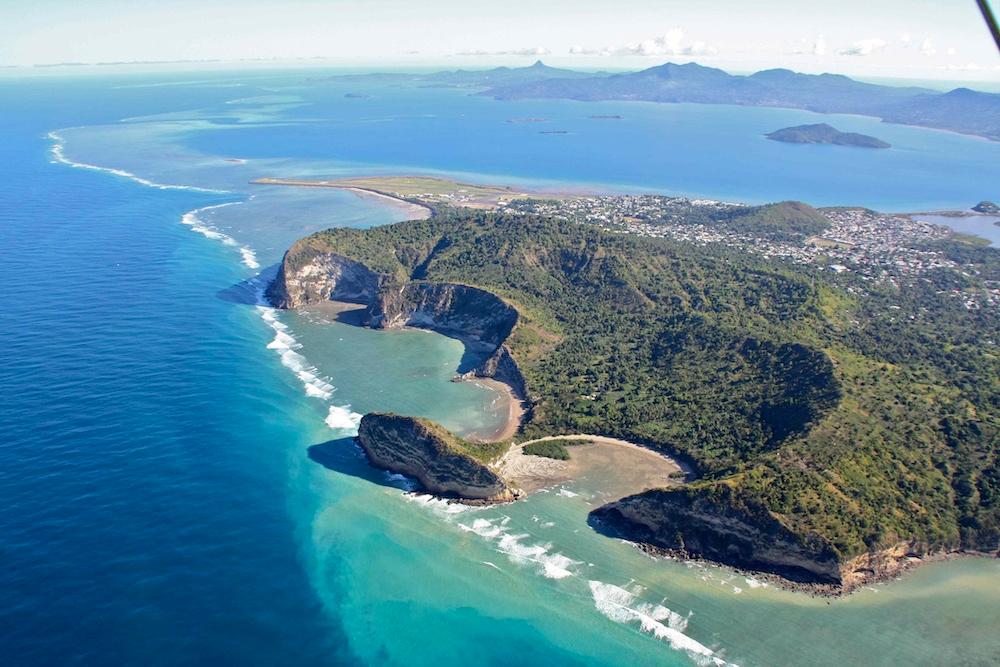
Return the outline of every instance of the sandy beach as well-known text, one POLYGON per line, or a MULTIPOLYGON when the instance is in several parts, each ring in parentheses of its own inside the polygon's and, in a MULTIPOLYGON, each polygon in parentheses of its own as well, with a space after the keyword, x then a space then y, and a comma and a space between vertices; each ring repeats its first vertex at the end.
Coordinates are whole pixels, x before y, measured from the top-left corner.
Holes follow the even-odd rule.
POLYGON ((519 429, 526 411, 523 402, 516 397, 512 388, 506 383, 490 378, 477 378, 470 381, 481 386, 501 392, 508 405, 508 418, 502 426, 491 433, 485 434, 480 438, 485 441, 505 441, 514 437, 519 429))
POLYGON ((507 479, 527 493, 550 487, 574 479, 588 479, 606 502, 649 489, 676 485, 682 481, 676 473, 685 472, 679 463, 657 452, 624 440, 585 434, 573 434, 546 437, 515 444, 497 464, 497 468, 507 479), (524 445, 547 440, 573 440, 582 443, 566 447, 571 457, 566 461, 524 454, 524 445))
POLYGON ((408 201, 394 197, 390 195, 364 188, 349 186, 328 186, 350 191, 363 198, 372 198, 409 212, 407 219, 425 219, 431 216, 432 210, 428 207, 408 201))
POLYGON ((350 191, 361 197, 377 199, 381 202, 408 211, 408 219, 426 219, 432 214, 432 210, 426 206, 381 192, 372 189, 335 181, 319 180, 289 179, 265 177, 252 180, 251 184, 264 185, 271 185, 330 188, 350 191))

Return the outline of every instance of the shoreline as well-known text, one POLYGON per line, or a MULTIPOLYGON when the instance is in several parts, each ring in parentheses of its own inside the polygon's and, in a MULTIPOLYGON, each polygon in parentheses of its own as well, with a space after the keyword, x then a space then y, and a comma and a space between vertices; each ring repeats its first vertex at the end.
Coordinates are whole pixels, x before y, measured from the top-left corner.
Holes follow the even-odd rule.
MULTIPOLYGON (((504 381, 489 377, 474 376, 464 377, 456 375, 452 381, 462 383, 467 382, 495 392, 507 403, 507 415, 503 423, 489 432, 481 431, 473 431, 465 435, 467 439, 485 442, 500 442, 512 439, 520 429, 527 411, 525 401, 519 398, 514 387, 504 381)), ((303 309, 331 315, 335 317, 345 313, 355 312, 360 314, 367 307, 363 304, 332 299, 319 304, 312 304, 303 309)), ((432 328, 406 325, 385 329, 391 331, 433 332, 460 341, 466 348, 482 344, 475 338, 459 336, 454 331, 444 331, 432 328)), ((355 321, 352 325, 374 330, 355 321)))
POLYGON ((690 473, 680 461, 644 446, 620 439, 586 434, 571 434, 559 436, 547 436, 512 444, 507 453, 492 465, 500 474, 529 494, 595 473, 609 476, 600 482, 596 490, 607 502, 655 488, 664 488, 684 483, 676 475, 681 472, 686 478, 690 473), (555 440, 574 440, 581 444, 568 447, 569 460, 555 459, 524 453, 524 447, 534 443, 555 440))
POLYGON ((337 189, 347 190, 362 198, 368 198, 385 201, 390 205, 413 213, 412 217, 406 218, 409 220, 419 220, 426 219, 433 215, 433 211, 430 207, 374 190, 355 186, 328 186, 337 189))
POLYGON ((494 430, 492 434, 484 437, 479 434, 473 434, 470 439, 479 439, 485 442, 502 442, 514 438, 521 426, 527 411, 523 401, 517 397, 514 388, 510 385, 494 378, 484 377, 475 377, 465 381, 492 390, 497 391, 508 404, 507 417, 503 425, 494 430))
POLYGON ((413 212, 414 216, 406 219, 426 219, 433 215, 433 209, 429 206, 372 189, 346 183, 339 183, 335 181, 317 181, 302 179, 290 179, 267 177, 250 180, 250 184, 259 185, 324 188, 343 190, 349 191, 362 198, 366 197, 383 201, 392 206, 413 212))
MULTIPOLYGON (((692 470, 678 461, 649 447, 612 437, 582 434, 544 436, 519 443, 512 442, 504 455, 490 466, 515 486, 523 487, 528 494, 573 478, 569 465, 557 460, 523 454, 523 446, 535 442, 557 439, 587 441, 657 458, 661 462, 669 462, 688 476, 694 474, 692 470), (514 461, 522 466, 512 469, 514 461)), ((635 547, 651 555, 669 555, 690 560, 707 562, 737 572, 749 573, 786 589, 818 596, 842 596, 871 584, 895 580, 920 564, 971 555, 966 552, 938 552, 910 556, 905 552, 896 557, 890 555, 884 569, 864 576, 858 568, 842 574, 838 583, 802 583, 777 574, 732 566, 721 560, 692 557, 687 554, 659 548, 652 545, 626 540, 635 547)), ((461 380, 476 382, 481 386, 497 390, 508 402, 507 420, 482 442, 502 442, 516 436, 526 412, 522 403, 516 398, 514 386, 493 378, 466 377, 461 380)), ((346 189, 361 195, 374 197, 381 201, 417 206, 405 199, 355 185, 343 184, 301 183, 308 186, 346 189)), ((431 326, 411 326, 415 329, 430 330, 461 340, 468 346, 477 339, 431 326)), ((660 484, 646 488, 664 488, 670 485, 667 478, 660 484)), ((432 208, 421 206, 429 215, 432 208)), ((984 215, 976 212, 969 212, 969 216, 984 215)), ((634 493, 647 490, 640 487, 634 493)), ((875 554, 884 554, 884 549, 875 554)))
POLYGON ((897 569, 859 582, 849 587, 833 584, 798 582, 775 573, 744 568, 681 551, 669 549, 643 542, 637 542, 621 538, 625 542, 655 560, 662 559, 699 563, 721 568, 771 584, 785 591, 804 594, 816 598, 845 598, 860 590, 866 589, 871 590, 874 585, 898 582, 914 571, 925 565, 969 558, 979 558, 996 559, 996 555, 987 552, 965 551, 941 551, 919 556, 908 557, 897 569))

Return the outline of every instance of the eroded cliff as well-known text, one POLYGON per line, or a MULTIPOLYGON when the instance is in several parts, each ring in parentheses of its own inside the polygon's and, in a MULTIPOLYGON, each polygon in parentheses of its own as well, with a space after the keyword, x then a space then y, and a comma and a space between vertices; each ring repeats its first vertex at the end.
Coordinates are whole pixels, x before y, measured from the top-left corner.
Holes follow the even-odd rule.
POLYGON ((492 452, 498 453, 503 450, 499 447, 492 448, 465 442, 429 420, 383 413, 368 413, 361 419, 357 440, 374 466, 415 478, 429 492, 436 495, 483 502, 504 502, 516 499, 517 491, 487 465, 492 452))
POLYGON ((525 396, 524 382, 518 366, 504 343, 518 323, 518 310, 489 291, 467 285, 410 280, 402 276, 374 271, 361 262, 337 253, 318 250, 308 243, 299 242, 288 251, 266 294, 272 304, 281 308, 296 308, 335 300, 362 303, 367 306, 363 323, 373 328, 389 329, 410 326, 434 330, 484 347, 487 357, 470 375, 494 378, 509 384, 521 399, 525 396))
POLYGON ((592 516, 605 532, 660 550, 722 563, 739 568, 774 574, 822 593, 846 593, 861 585, 891 578, 919 559, 936 554, 911 543, 901 542, 850 558, 844 558, 830 543, 819 536, 792 531, 782 523, 781 518, 724 485, 718 487, 651 490, 612 502, 593 510, 592 516))
POLYGON ((275 278, 266 290, 266 296, 275 307, 292 308, 334 300, 348 301, 368 304, 374 300, 382 285, 387 281, 387 277, 370 270, 364 264, 341 255, 317 250, 300 242, 294 245, 286 254, 275 278))

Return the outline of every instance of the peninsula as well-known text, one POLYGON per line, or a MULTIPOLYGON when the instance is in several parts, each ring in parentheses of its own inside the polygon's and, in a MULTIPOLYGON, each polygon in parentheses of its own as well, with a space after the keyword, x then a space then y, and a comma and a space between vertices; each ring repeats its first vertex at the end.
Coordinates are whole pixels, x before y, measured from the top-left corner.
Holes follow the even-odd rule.
POLYGON ((669 62, 637 71, 615 73, 578 71, 550 67, 538 61, 529 67, 400 74, 385 73, 328 77, 319 81, 391 81, 400 85, 480 89, 478 94, 501 100, 539 99, 567 99, 581 101, 602 101, 606 100, 714 104, 802 109, 820 113, 850 113, 879 118, 886 122, 943 129, 1000 141, 1000 94, 978 91, 963 87, 946 92, 915 86, 902 87, 873 84, 830 73, 806 74, 784 69, 769 69, 746 75, 736 75, 692 62, 681 64, 669 62))
POLYGON ((786 143, 809 144, 826 144, 867 148, 884 149, 891 148, 890 144, 871 136, 857 133, 842 132, 827 124, 821 123, 789 127, 774 131, 765 135, 769 139, 786 143))
MULTIPOLYGON (((911 563, 958 551, 996 554, 1000 535, 1000 466, 996 448, 1000 419, 1000 359, 994 336, 1000 328, 1000 252, 967 243, 934 225, 860 209, 815 209, 797 201, 758 206, 652 196, 517 199, 491 210, 434 205, 433 217, 364 230, 337 227, 302 239, 287 252, 267 295, 276 306, 295 308, 337 299, 363 304, 366 327, 420 326, 460 337, 484 349, 484 361, 470 374, 505 382, 527 406, 518 441, 585 433, 636 443, 685 462, 691 481, 630 494, 593 511, 594 527, 658 549, 711 559, 837 592, 896 574, 911 563)), ((507 442, 490 444, 481 457, 436 424, 368 415, 360 441, 375 465, 412 474, 431 490, 489 501, 517 495, 503 471, 507 442)))

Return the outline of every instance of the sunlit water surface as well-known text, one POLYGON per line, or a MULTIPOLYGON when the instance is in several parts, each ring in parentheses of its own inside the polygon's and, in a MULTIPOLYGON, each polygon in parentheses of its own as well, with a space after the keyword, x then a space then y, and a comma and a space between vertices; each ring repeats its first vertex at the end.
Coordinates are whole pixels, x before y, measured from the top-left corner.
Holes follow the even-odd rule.
POLYGON ((800 111, 636 104, 500 103, 456 91, 367 86, 365 99, 343 97, 358 86, 313 82, 293 72, 249 77, 82 79, 4 82, 0 151, 0 220, 8 299, 0 332, 4 466, 0 471, 0 550, 6 558, 0 573, 0 651, 17 664, 523 664, 991 664, 1000 660, 1000 564, 972 558, 927 566, 900 580, 833 601, 789 593, 728 569, 650 558, 626 544, 598 535, 585 522, 611 472, 598 472, 512 505, 479 509, 446 504, 411 492, 406 481, 369 468, 351 439, 360 413, 374 409, 426 415, 462 433, 487 432, 504 420, 502 398, 492 389, 448 380, 470 360, 459 341, 432 333, 371 331, 339 321, 327 310, 283 314, 261 305, 260 292, 286 247, 303 235, 331 226, 366 227, 402 219, 404 212, 345 192, 252 186, 258 176, 422 172, 545 187, 599 185, 757 201, 798 197, 818 204, 855 203, 897 210, 967 207, 999 180, 997 143, 851 117, 837 118, 837 127, 881 136, 897 147, 885 152, 783 145, 761 139, 761 133, 816 117, 800 111), (508 117, 544 117, 568 135, 545 135, 508 117), (622 122, 589 119, 589 115, 622 114, 622 122))

